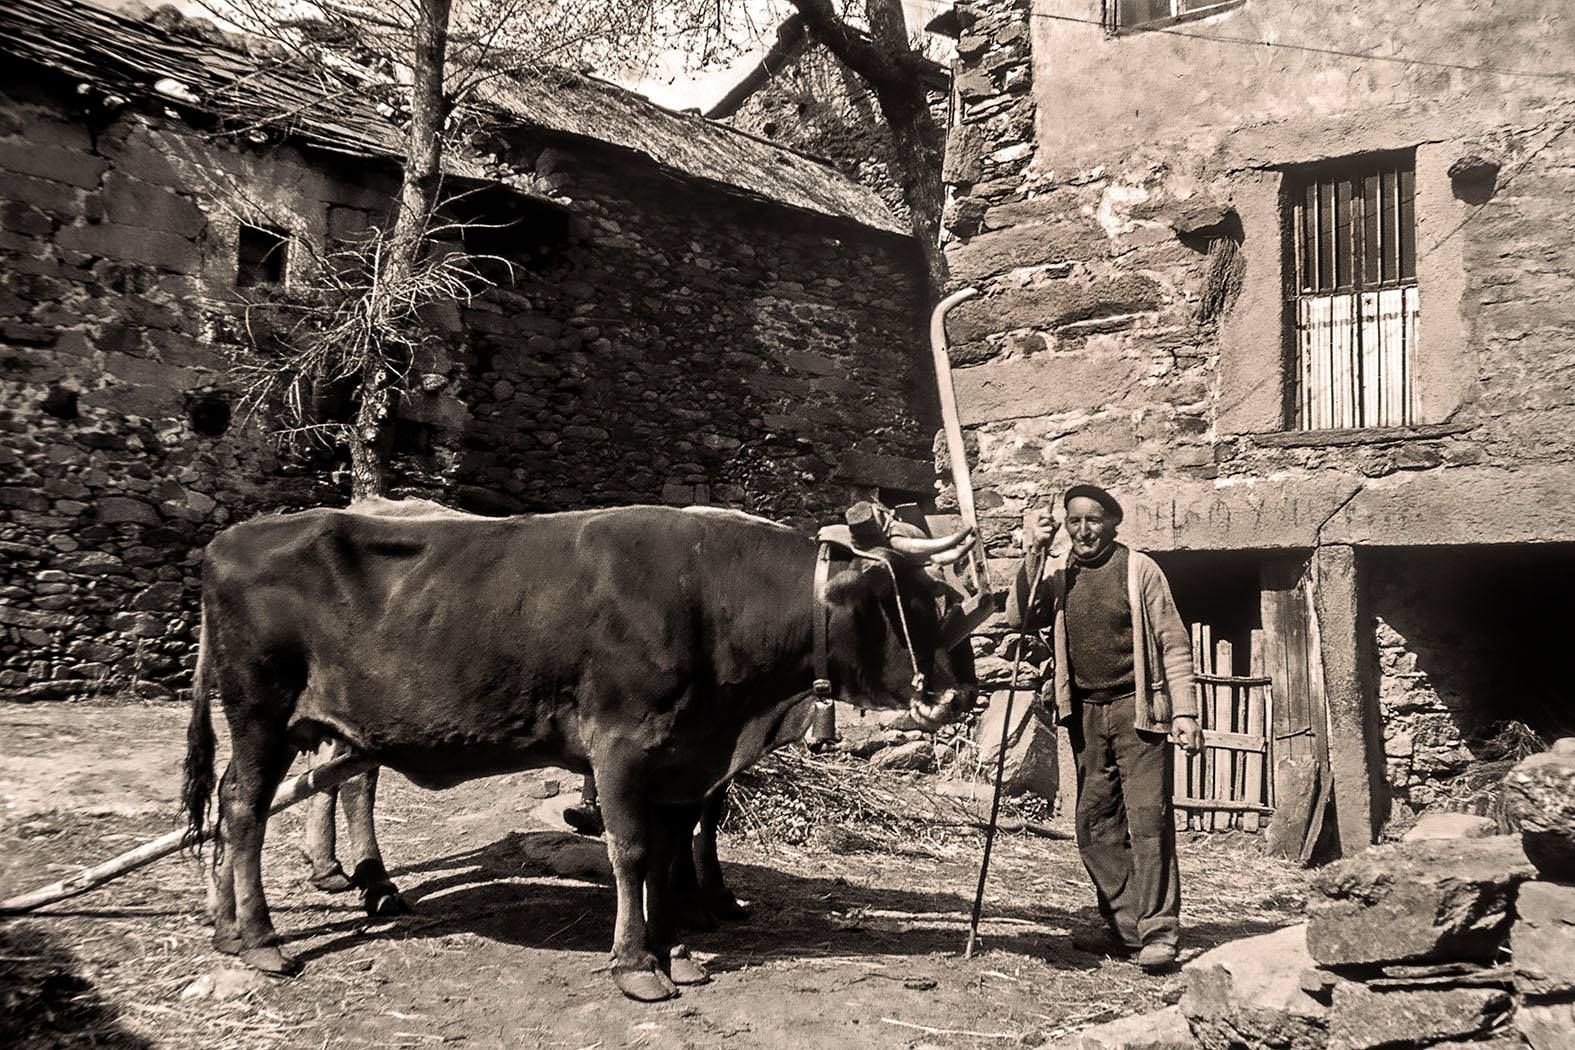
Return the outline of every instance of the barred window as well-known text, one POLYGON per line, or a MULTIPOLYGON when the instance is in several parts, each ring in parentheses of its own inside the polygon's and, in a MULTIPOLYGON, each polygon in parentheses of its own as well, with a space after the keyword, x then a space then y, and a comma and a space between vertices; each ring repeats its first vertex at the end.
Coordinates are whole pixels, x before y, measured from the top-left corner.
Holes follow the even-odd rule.
POLYGON ((1243 0, 1105 0, 1107 28, 1111 31, 1144 27, 1194 16, 1202 16, 1217 10, 1238 6, 1243 0))
POLYGON ((1412 380, 1419 316, 1419 293, 1416 277, 1414 155, 1388 154, 1336 169, 1322 168, 1288 178, 1289 214, 1295 261, 1290 307, 1293 336, 1288 415, 1296 430, 1403 426, 1415 423, 1415 393, 1412 380))

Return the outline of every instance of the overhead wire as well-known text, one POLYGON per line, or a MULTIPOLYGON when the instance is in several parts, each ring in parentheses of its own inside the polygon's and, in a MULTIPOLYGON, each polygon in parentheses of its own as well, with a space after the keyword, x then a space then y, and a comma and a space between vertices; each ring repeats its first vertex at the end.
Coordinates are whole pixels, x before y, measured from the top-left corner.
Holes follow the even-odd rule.
MULTIPOLYGON (((1130 32, 1116 34, 1118 39, 1131 39, 1151 35, 1164 35, 1214 43, 1301 52, 1370 61, 1493 75, 1568 81, 1575 81, 1575 70, 1539 71, 1416 58, 1372 52, 1363 52, 1259 38, 1219 36, 1171 25, 1130 27, 1130 32)), ((1029 11, 1029 18, 1095 27, 1108 31, 1112 28, 1105 19, 1029 11)), ((927 4, 937 11, 954 7, 948 0, 907 0, 915 4, 927 4)), ((1217 14, 1229 13, 1223 10, 1217 14)))

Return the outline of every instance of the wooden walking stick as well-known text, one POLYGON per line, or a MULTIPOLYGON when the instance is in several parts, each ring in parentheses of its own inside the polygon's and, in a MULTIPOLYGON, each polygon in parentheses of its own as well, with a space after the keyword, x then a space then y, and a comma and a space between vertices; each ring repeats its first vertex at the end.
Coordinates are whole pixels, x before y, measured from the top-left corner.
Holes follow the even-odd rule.
MULTIPOLYGON (((178 829, 119 856, 39 889, 0 901, 0 914, 20 914, 81 894, 178 851, 186 832, 178 829)), ((287 781, 280 786, 270 807, 270 816, 312 795, 336 786, 374 767, 377 763, 369 758, 352 754, 342 756, 287 781)), ((206 829, 197 841, 207 841, 211 836, 211 829, 206 829)))
POLYGON ((1035 565, 1029 587, 1021 634, 1014 659, 1010 684, 1004 706, 1002 731, 998 748, 990 813, 985 832, 986 837, 963 957, 967 959, 972 958, 976 947, 983 900, 994 839, 998 824, 998 816, 1003 787, 1005 758, 1011 734, 1013 703, 1020 684, 1020 672, 1027 643, 1026 638, 1032 626, 1031 619, 1043 570, 1043 562, 1035 565))

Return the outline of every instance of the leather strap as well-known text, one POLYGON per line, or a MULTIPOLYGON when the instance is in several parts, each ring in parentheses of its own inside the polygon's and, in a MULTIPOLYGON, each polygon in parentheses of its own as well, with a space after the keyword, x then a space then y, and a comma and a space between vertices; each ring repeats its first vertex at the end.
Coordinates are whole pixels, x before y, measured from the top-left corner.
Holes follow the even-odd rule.
POLYGON ((818 544, 812 596, 813 648, 813 671, 815 676, 812 689, 817 700, 833 700, 832 684, 829 678, 828 635, 831 609, 824 597, 826 587, 829 580, 832 543, 822 542, 818 544))

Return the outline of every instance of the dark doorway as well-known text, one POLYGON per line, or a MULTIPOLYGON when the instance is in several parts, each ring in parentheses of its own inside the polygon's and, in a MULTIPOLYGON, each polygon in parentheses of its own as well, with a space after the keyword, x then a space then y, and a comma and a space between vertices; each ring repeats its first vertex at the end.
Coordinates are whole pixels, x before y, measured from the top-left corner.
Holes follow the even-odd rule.
POLYGON ((1251 633, 1262 626, 1260 610, 1260 568, 1263 558, 1255 552, 1220 552, 1171 551, 1152 554, 1168 578, 1181 616, 1189 626, 1196 623, 1209 624, 1214 638, 1232 642, 1234 674, 1248 674, 1251 633))

